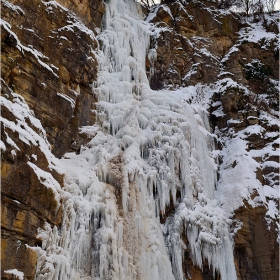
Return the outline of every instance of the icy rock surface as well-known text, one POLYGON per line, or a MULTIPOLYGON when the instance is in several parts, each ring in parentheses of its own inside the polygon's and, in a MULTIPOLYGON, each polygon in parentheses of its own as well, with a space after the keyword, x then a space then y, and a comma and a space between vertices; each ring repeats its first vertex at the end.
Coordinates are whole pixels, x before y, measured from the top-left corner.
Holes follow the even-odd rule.
POLYGON ((183 252, 186 246, 181 238, 182 234, 188 237, 193 263, 201 268, 206 258, 214 273, 220 274, 222 279, 232 280, 236 279, 233 255, 233 237, 230 230, 232 213, 224 208, 216 189, 216 168, 214 148, 214 135, 209 132, 208 116, 203 107, 190 106, 183 97, 186 92, 151 91, 145 69, 146 54, 149 50, 150 26, 141 19, 141 14, 135 3, 112 0, 107 3, 103 26, 103 30, 99 35, 100 50, 99 55, 100 68, 97 82, 92 86, 98 100, 97 107, 98 122, 96 126, 81 128, 93 137, 87 146, 83 147, 80 154, 66 154, 61 161, 61 166, 66 174, 64 187, 60 193, 63 209, 63 220, 61 228, 52 228, 47 224, 39 234, 43 241, 42 248, 36 248, 39 255, 36 279, 184 279, 182 264, 183 252), (174 213, 161 225, 160 217, 170 205, 174 205, 174 213))

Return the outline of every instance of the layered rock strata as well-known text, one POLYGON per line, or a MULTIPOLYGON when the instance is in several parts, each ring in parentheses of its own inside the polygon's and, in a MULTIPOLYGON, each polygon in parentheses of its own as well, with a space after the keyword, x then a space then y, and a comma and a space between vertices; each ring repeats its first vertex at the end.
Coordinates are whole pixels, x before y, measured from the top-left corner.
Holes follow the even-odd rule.
POLYGON ((52 154, 59 157, 68 151, 78 152, 81 145, 89 140, 79 132, 80 127, 94 124, 95 120, 94 106, 95 98, 90 87, 96 77, 98 64, 95 52, 98 45, 95 36, 97 31, 101 26, 101 19, 104 12, 104 4, 100 1, 88 1, 85 6, 78 1, 53 1, 47 2, 37 1, 1 1, 1 8, 1 91, 3 100, 1 110, 1 114, 4 120, 1 126, 2 145, 1 186, 2 236, 1 249, 1 279, 14 279, 12 274, 3 272, 15 268, 24 273, 24 279, 34 279, 37 257, 37 253, 28 246, 41 246, 41 240, 37 239, 38 229, 43 227, 46 221, 52 225, 60 225, 62 211, 60 204, 49 185, 56 185, 63 188, 63 177, 56 169, 52 162, 52 154), (46 178, 43 174, 49 174, 46 178))

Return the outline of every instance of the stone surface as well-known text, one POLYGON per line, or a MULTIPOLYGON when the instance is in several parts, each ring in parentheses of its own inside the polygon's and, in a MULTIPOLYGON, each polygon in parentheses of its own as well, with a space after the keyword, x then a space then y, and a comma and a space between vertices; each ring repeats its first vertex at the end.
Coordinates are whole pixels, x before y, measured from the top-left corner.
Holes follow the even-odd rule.
POLYGON ((248 205, 239 209, 235 214, 237 219, 242 221, 243 225, 241 231, 240 229, 235 237, 235 256, 238 279, 278 279, 279 275, 279 245, 277 242, 277 233, 273 227, 269 232, 267 229, 267 225, 263 217, 265 215, 266 209, 261 207, 253 208, 248 205))
MULTIPOLYGON (((245 136, 248 143, 248 150, 260 150, 270 143, 276 144, 272 142, 279 136, 273 139, 266 135, 279 131, 279 126, 268 122, 260 115, 266 112, 273 114, 279 110, 278 99, 278 91, 270 79, 278 80, 279 74, 279 61, 278 48, 273 40, 268 43, 264 40, 255 43, 244 40, 237 47, 235 51, 229 51, 239 40, 237 33, 244 25, 238 17, 231 14, 223 15, 217 10, 211 8, 211 1, 190 1, 183 5, 177 1, 165 1, 165 7, 154 11, 155 17, 150 20, 158 27, 164 27, 158 36, 152 37, 151 48, 155 48, 157 55, 156 59, 148 59, 147 68, 152 88, 159 89, 166 87, 173 88, 190 85, 215 83, 224 78, 232 78, 241 86, 229 85, 224 84, 224 90, 215 92, 210 102, 210 120, 213 131, 217 128, 222 136, 228 136, 254 125, 260 125, 262 133, 252 133, 245 136), (251 91, 249 95, 242 85, 246 86, 251 91), (218 110, 224 113, 220 115, 214 114, 218 110), (266 98, 261 94, 267 92, 266 98), (252 75, 256 69, 257 75, 252 75), (253 67, 249 68, 250 62, 253 67), (257 58, 258 62, 254 62, 257 58)), ((235 236, 235 262, 238 275, 238 279, 278 279, 279 273, 279 245, 277 241, 277 230, 273 225, 269 228, 265 219, 266 211, 264 207, 253 208, 247 205, 237 210, 234 217, 244 224, 235 236)), ((262 167, 256 171, 256 178, 264 185, 279 185, 279 175, 272 162, 279 162, 279 158, 274 156, 271 162, 265 157, 255 159, 262 167)), ((201 270, 192 263, 187 238, 184 238, 186 249, 184 259, 185 275, 186 279, 214 279, 213 274, 205 261, 201 270)), ((275 24, 266 22, 264 27, 270 32, 279 33, 278 29, 275 24)), ((162 224, 176 210, 171 207, 161 219, 162 224)), ((219 142, 216 147, 221 149, 219 142)))
MULTIPOLYGON (((220 70, 219 65, 221 58, 233 45, 236 38, 236 33, 241 26, 238 17, 230 14, 225 15, 214 12, 210 9, 208 1, 202 2, 191 2, 185 5, 181 4, 178 0, 166 6, 169 13, 161 8, 155 11, 156 15, 151 21, 158 27, 167 27, 161 31, 157 37, 152 39, 151 46, 157 49, 157 58, 154 64, 155 74, 150 76, 151 87, 155 89, 159 89, 165 86, 174 87, 192 85, 202 81, 208 83, 215 81, 220 70)), ((151 69, 149 61, 146 69, 151 69)))
MULTIPOLYGON (((5 21, 1 26, 1 73, 3 80, 1 87, 2 96, 16 106, 17 93, 23 97, 30 111, 41 122, 50 145, 49 149, 55 156, 60 157, 66 152, 79 152, 80 146, 89 140, 79 132, 79 127, 95 124, 95 98, 90 87, 96 77, 98 64, 95 54, 98 45, 95 36, 101 25, 101 20, 105 7, 102 1, 87 1, 86 6, 78 1, 57 1, 45 2, 37 0, 23 1, 12 0, 1 2, 1 18, 5 21)), ((1 155, 1 228, 2 232, 1 253, 1 279, 17 279, 12 275, 3 271, 16 268, 24 273, 24 279, 34 279, 37 257, 37 253, 27 246, 41 246, 41 241, 37 237, 38 229, 43 227, 46 221, 52 225, 59 225, 61 220, 61 211, 60 204, 51 188, 46 187, 42 178, 38 178, 29 162, 52 176, 54 181, 63 188, 63 176, 52 168, 45 150, 41 149, 40 144, 42 132, 26 118, 25 123, 21 125, 23 130, 30 128, 37 138, 36 142, 24 141, 18 131, 1 124, 1 139, 6 146, 1 155)), ((5 105, 0 108, 2 117, 16 124, 23 122, 10 107, 5 105)))
MULTIPOLYGON (((77 142, 78 146, 85 142, 79 133, 78 128, 84 125, 92 125, 95 121, 95 116, 93 112, 95 99, 90 87, 96 76, 98 64, 94 51, 97 46, 94 29, 90 29, 71 12, 62 7, 38 1, 13 1, 13 5, 18 5, 18 9, 10 9, 6 1, 3 2, 2 19, 6 21, 11 25, 11 29, 2 27, 1 37, 2 57, 2 75, 8 86, 23 97, 39 119, 47 132, 49 141, 52 145, 52 150, 55 155, 60 156, 70 149, 73 142, 77 142)), ((96 1, 96 7, 101 13, 105 10, 99 6, 96 1)), ((99 20, 96 26, 100 26, 99 20)))
POLYGON ((46 221, 47 223, 59 225, 61 218, 61 211, 60 202, 56 197, 52 189, 45 184, 43 179, 38 177, 33 168, 28 164, 30 163, 50 175, 54 183, 63 186, 63 179, 62 175, 50 168, 49 162, 41 146, 43 144, 40 136, 41 132, 38 127, 30 122, 31 119, 27 116, 24 123, 18 115, 22 113, 21 106, 16 106, 24 100, 19 101, 14 93, 3 82, 1 86, 3 94, 11 101, 1 105, 1 116, 11 122, 9 123, 1 124, 1 139, 5 144, 6 147, 1 151, 1 238, 1 252, 2 256, 1 271, 2 279, 13 279, 11 274, 4 274, 5 270, 16 268, 24 273, 26 279, 34 279, 35 268, 37 260, 37 254, 26 246, 40 246, 41 242, 37 237, 38 229, 43 227, 46 221), (32 143, 23 137, 26 132, 31 135, 35 135, 36 140, 32 143), (11 109, 11 104, 17 108, 17 112, 11 109), (17 126, 15 125, 19 123, 23 123, 17 126))

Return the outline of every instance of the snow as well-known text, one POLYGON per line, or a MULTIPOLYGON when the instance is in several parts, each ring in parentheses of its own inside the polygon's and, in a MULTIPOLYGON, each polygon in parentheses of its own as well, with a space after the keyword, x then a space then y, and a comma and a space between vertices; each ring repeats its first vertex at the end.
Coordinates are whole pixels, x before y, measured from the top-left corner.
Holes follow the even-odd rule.
POLYGON ((230 72, 223 72, 219 74, 218 77, 218 78, 225 75, 231 75, 231 76, 235 75, 230 72))
MULTIPOLYGON (((57 166, 58 161, 50 151, 50 145, 47 139, 45 130, 42 126, 41 122, 35 117, 33 111, 29 109, 28 105, 24 101, 23 97, 15 93, 9 88, 10 93, 10 97, 11 98, 7 99, 3 96, 0 97, 0 103, 2 108, 4 107, 10 112, 13 117, 14 121, 8 120, 1 116, 1 124, 4 130, 4 134, 6 138, 6 144, 12 147, 14 151, 12 156, 16 156, 16 151, 20 151, 20 149, 16 143, 12 139, 9 135, 11 131, 18 133, 18 140, 23 142, 30 147, 32 145, 37 146, 46 157, 50 169, 53 169, 60 173, 63 171, 57 166)), ((1 82, 5 83, 4 81, 1 82)))
POLYGON ((277 37, 278 38, 277 34, 270 32, 266 31, 264 27, 263 26, 263 22, 261 19, 260 21, 252 23, 253 22, 249 22, 250 27, 245 27, 240 30, 239 33, 240 42, 244 41, 257 43, 258 42, 262 39, 264 39, 269 42, 269 41, 273 40, 277 40, 278 41, 277 37))
POLYGON ((95 125, 91 126, 84 126, 79 128, 79 133, 82 134, 86 134, 88 138, 93 138, 97 133, 99 129, 99 126, 95 125))
POLYGON ((75 102, 76 104, 75 100, 68 96, 62 93, 57 92, 57 96, 60 96, 61 97, 70 103, 71 106, 74 110, 75 106, 75 102))
POLYGON ((239 51, 239 50, 236 45, 234 45, 223 58, 221 61, 221 63, 225 63, 230 57, 230 55, 234 53, 239 51))
POLYGON ((24 273, 16 269, 11 269, 3 271, 7 274, 11 274, 17 277, 17 279, 22 280, 24 279, 24 273))
POLYGON ((6 146, 4 142, 1 140, 0 141, 0 148, 3 152, 4 151, 6 150, 6 146))
POLYGON ((59 192, 60 190, 60 186, 59 184, 53 177, 50 173, 43 170, 34 164, 30 162, 27 162, 28 165, 32 168, 34 172, 37 176, 41 184, 42 184, 48 188, 52 189, 53 193, 54 193, 56 201, 57 201, 57 209, 59 208, 60 204, 59 202, 60 198, 59 192))
POLYGON ((52 7, 58 8, 64 11, 68 11, 68 9, 67 9, 56 1, 54 0, 50 1, 46 1, 48 2, 44 1, 40 1, 48 8, 54 8, 52 7))
POLYGON ((23 10, 18 6, 11 3, 5 0, 2 0, 3 5, 10 9, 11 10, 17 13, 18 15, 19 13, 24 15, 25 14, 23 10))
MULTIPOLYGON (((75 32, 75 29, 77 29, 87 34, 91 37, 92 40, 95 39, 95 36, 93 31, 89 29, 80 21, 76 18, 75 17, 71 20, 73 21, 68 21, 69 25, 65 26, 62 27, 58 29, 58 32, 65 31, 65 30, 68 31, 75 32)), ((62 36, 59 37, 67 40, 67 38, 62 36)), ((53 1, 51 1, 47 3, 50 5, 49 3, 53 1)))
POLYGON ((33 154, 31 155, 34 160, 37 161, 37 155, 33 154))

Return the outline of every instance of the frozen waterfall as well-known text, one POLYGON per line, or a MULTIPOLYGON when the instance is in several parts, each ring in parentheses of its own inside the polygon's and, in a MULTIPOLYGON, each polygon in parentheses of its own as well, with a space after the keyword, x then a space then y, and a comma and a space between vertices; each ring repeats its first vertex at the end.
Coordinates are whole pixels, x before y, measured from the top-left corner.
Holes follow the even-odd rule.
POLYGON ((108 0, 106 7, 102 31, 99 35, 100 50, 98 54, 100 67, 98 78, 93 86, 93 90, 98 100, 96 113, 98 121, 95 126, 81 128, 94 136, 88 144, 82 148, 80 154, 68 153, 60 161, 65 173, 65 186, 61 191, 63 210, 63 220, 60 228, 51 228, 48 224, 39 234, 43 241, 42 248, 36 248, 39 256, 37 268, 36 279, 76 279, 157 280, 185 279, 182 260, 184 251, 188 246, 194 264, 202 268, 203 261, 207 260, 213 271, 221 275, 221 280, 235 280, 236 276, 233 257, 233 239, 230 230, 231 221, 230 214, 223 211, 216 189, 216 166, 214 156, 214 137, 209 131, 208 117, 202 107, 190 105, 184 98, 186 91, 154 91, 150 89, 145 68, 146 57, 149 50, 151 26, 142 20, 139 6, 132 1, 116 0, 108 0), (167 208, 172 212, 162 221, 167 208), (182 236, 187 237, 188 244, 184 243, 182 236))

